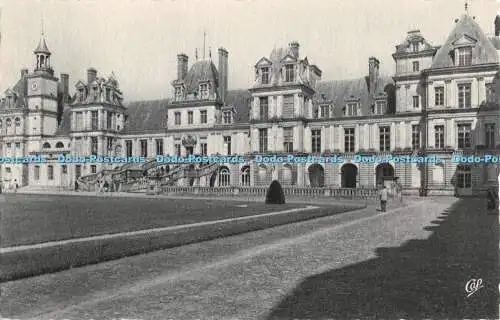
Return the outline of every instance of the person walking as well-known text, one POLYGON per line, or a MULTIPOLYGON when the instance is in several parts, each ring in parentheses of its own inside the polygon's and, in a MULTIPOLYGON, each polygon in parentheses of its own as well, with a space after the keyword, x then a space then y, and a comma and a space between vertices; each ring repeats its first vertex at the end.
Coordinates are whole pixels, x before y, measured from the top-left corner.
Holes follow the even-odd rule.
POLYGON ((380 196, 379 194, 380 200, 380 204, 381 210, 382 212, 386 212, 386 208, 388 199, 388 193, 387 189, 385 185, 383 185, 380 191, 380 196))

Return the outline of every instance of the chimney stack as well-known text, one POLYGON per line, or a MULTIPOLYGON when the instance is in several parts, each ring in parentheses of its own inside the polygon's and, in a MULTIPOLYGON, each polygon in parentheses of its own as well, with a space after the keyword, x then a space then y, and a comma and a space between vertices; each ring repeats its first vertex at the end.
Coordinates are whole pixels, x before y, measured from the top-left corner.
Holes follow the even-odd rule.
POLYGON ((91 84, 95 79, 96 81, 97 75, 97 70, 93 68, 88 68, 87 71, 87 84, 91 84))
POLYGON ((21 79, 23 79, 27 77, 29 71, 27 70, 29 69, 24 68, 22 69, 21 70, 21 79))
POLYGON ((69 103, 69 75, 64 73, 61 73, 60 76, 60 92, 62 96, 62 103, 65 104, 69 103))
POLYGON ((498 15, 497 15, 494 22, 495 28, 495 36, 498 37, 500 36, 500 14, 498 15))
POLYGON ((227 97, 228 83, 228 51, 222 47, 218 49, 218 54, 219 62, 218 60, 219 76, 219 92, 222 103, 225 103, 227 97))
POLYGON ((289 43, 289 46, 292 52, 294 57, 298 59, 299 57, 299 50, 300 46, 298 42, 294 41, 289 43))
POLYGON ((369 92, 373 94, 376 90, 376 86, 377 80, 379 77, 379 67, 380 63, 378 59, 374 57, 370 57, 369 60, 369 92))
POLYGON ((177 79, 179 80, 183 80, 186 76, 188 72, 188 56, 185 54, 182 53, 177 55, 177 79))

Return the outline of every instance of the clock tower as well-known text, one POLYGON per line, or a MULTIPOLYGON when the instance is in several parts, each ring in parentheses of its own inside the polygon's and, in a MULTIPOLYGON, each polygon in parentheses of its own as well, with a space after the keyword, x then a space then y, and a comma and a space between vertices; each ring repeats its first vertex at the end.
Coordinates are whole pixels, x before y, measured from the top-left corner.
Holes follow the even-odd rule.
POLYGON ((51 53, 47 46, 43 32, 40 41, 34 52, 35 58, 35 68, 33 73, 27 77, 27 98, 28 112, 26 132, 27 136, 34 136, 51 135, 55 134, 57 127, 58 103, 58 79, 54 77, 54 72, 51 66, 51 53))

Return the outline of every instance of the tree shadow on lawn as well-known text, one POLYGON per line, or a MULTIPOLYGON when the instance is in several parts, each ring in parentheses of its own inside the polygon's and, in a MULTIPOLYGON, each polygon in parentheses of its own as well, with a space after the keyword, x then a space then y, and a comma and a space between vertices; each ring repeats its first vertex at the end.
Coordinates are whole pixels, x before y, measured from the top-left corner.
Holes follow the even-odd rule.
POLYGON ((499 224, 498 215, 487 214, 485 199, 460 199, 443 213, 438 220, 432 221, 433 225, 423 228, 434 233, 426 240, 411 240, 400 247, 376 249, 377 258, 342 268, 315 275, 304 280, 271 311, 267 319, 368 319, 391 318, 420 319, 426 318, 441 319, 485 318, 498 319, 498 228, 499 224), (482 278, 484 287, 468 297, 465 288, 468 280, 482 278))

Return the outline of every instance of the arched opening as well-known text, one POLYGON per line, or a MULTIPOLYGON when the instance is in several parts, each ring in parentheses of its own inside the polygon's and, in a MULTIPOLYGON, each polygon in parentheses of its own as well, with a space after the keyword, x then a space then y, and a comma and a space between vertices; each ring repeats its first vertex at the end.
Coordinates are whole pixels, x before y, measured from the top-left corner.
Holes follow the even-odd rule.
POLYGON ((59 142, 56 143, 56 148, 64 148, 64 144, 63 143, 59 141, 59 142))
POLYGON ((385 184, 385 181, 394 181, 394 169, 392 165, 388 163, 380 163, 376 168, 376 179, 377 185, 384 184, 385 184))
POLYGON ((311 188, 312 187, 323 187, 324 185, 324 170, 322 166, 318 164, 314 164, 310 166, 309 165, 308 171, 310 183, 311 188))
POLYGON ((342 166, 341 171, 341 184, 342 188, 356 188, 357 184, 357 179, 358 171, 357 167, 353 164, 347 163, 342 166))
POLYGON ((241 172, 241 185, 244 186, 250 186, 250 168, 247 164, 247 166, 242 167, 241 172))
POLYGON ((46 142, 43 144, 43 149, 50 149, 51 147, 50 143, 46 142))
POLYGON ((12 120, 9 118, 7 118, 6 121, 6 127, 9 128, 12 126, 12 120))
POLYGON ((21 123, 21 119, 18 117, 16 117, 15 120, 15 127, 20 127, 21 123))
POLYGON ((287 164, 283 166, 281 170, 281 176, 282 184, 285 185, 293 185, 293 169, 291 165, 287 164))
POLYGON ((211 176, 210 179, 209 183, 210 187, 214 187, 215 185, 215 183, 217 179, 217 171, 214 171, 211 176))
POLYGON ((219 186, 229 186, 230 184, 230 172, 228 168, 226 167, 221 167, 219 171, 219 186))

